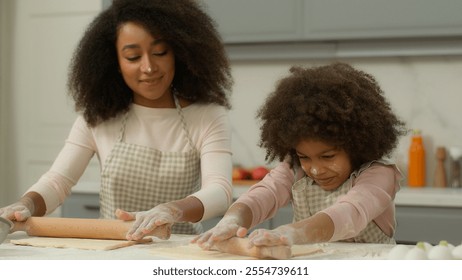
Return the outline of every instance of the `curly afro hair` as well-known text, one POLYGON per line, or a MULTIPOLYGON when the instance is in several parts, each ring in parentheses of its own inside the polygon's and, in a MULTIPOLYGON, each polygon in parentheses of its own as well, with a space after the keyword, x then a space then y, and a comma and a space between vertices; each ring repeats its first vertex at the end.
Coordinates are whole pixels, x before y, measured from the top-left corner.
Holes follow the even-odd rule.
POLYGON ((68 80, 69 93, 74 100, 76 112, 83 111, 83 115, 86 121, 92 126, 116 116, 127 111, 133 99, 132 91, 125 83, 119 69, 116 47, 116 42, 118 29, 123 23, 134 22, 144 27, 154 36, 161 36, 171 47, 175 55, 175 76, 172 84, 179 96, 192 102, 205 103, 215 103, 230 108, 229 96, 233 82, 228 59, 220 36, 216 29, 216 24, 204 11, 197 1, 191 0, 114 0, 111 6, 102 12, 90 23, 76 49, 71 62, 68 80))
POLYGON ((266 160, 271 161, 277 159, 281 161, 287 158, 291 159, 291 166, 300 165, 294 149, 298 142, 304 139, 322 141, 345 150, 349 156, 353 168, 356 169, 364 163, 390 155, 397 145, 399 136, 408 134, 404 122, 399 119, 392 111, 390 106, 376 80, 369 74, 356 70, 346 63, 334 63, 330 65, 310 68, 292 67, 290 71, 291 75, 280 80, 275 89, 267 98, 265 104, 257 111, 257 117, 263 122, 260 128, 261 136, 259 146, 266 149, 266 160))

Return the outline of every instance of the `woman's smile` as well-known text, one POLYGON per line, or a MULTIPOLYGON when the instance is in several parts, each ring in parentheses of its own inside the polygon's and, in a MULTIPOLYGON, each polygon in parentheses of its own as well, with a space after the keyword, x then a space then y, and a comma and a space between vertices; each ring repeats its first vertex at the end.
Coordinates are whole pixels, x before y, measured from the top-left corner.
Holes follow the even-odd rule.
POLYGON ((120 26, 116 46, 118 51, 118 55, 120 70, 126 84, 130 87, 133 92, 134 98, 134 103, 147 107, 166 108, 170 108, 174 107, 172 96, 171 86, 175 73, 175 59, 173 51, 166 41, 149 33, 145 28, 133 22, 128 22, 120 26))

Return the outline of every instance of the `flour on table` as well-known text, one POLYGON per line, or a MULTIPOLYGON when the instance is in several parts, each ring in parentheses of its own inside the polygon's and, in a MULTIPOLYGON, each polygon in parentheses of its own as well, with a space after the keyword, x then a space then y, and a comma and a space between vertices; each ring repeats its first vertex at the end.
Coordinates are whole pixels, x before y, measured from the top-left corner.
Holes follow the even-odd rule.
POLYGON ((40 237, 32 237, 23 239, 11 240, 10 242, 16 245, 21 245, 37 247, 60 248, 71 248, 89 250, 111 250, 120 248, 130 246, 141 243, 148 243, 152 242, 152 239, 144 239, 140 241, 114 240, 91 239, 71 238, 62 238, 40 237))

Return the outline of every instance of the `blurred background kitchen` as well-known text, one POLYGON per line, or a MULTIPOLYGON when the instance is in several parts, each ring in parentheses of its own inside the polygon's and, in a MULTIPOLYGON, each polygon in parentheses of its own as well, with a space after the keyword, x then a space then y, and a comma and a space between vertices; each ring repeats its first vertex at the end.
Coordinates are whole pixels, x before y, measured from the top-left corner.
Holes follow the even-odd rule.
MULTIPOLYGON (((409 129, 421 129, 426 153, 426 183, 424 188, 412 188, 398 199, 398 224, 406 225, 410 220, 413 232, 403 234, 402 241, 424 240, 436 242, 449 235, 417 235, 428 227, 428 217, 432 215, 434 225, 453 229, 462 242, 462 194, 459 188, 433 188, 437 147, 454 148, 462 146, 462 0, 204 0, 205 7, 218 24, 230 57, 235 81, 232 98, 233 106, 230 116, 233 127, 234 164, 248 167, 267 165, 264 151, 258 147, 259 125, 255 118, 256 112, 279 78, 287 74, 291 65, 317 65, 339 60, 344 61, 375 76, 398 115, 407 122, 409 129)), ((0 0, 0 206, 13 202, 49 168, 67 136, 75 117, 72 100, 66 94, 67 69, 72 52, 85 27, 99 11, 109 4, 111 0, 0 0)), ((76 191, 97 203, 99 168, 95 159, 77 187, 76 191)), ((411 134, 403 138, 393 156, 404 173, 407 173, 408 153, 411 138, 411 134)), ((449 181, 451 177, 451 160, 448 154, 443 164, 449 181)))

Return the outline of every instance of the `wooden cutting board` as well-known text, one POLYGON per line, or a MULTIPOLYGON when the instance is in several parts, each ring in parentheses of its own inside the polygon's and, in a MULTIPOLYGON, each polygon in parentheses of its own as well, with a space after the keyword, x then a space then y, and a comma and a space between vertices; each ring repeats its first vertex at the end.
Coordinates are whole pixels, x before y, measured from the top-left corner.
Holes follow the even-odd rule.
POLYGON ((148 238, 138 241, 116 240, 91 239, 75 238, 63 238, 41 237, 33 237, 29 238, 12 240, 10 242, 16 245, 20 245, 37 247, 58 248, 72 248, 88 250, 112 250, 125 247, 130 246, 137 244, 143 244, 152 242, 152 239, 148 238))

